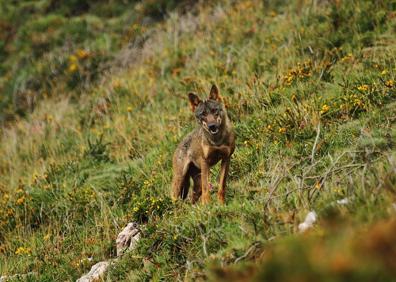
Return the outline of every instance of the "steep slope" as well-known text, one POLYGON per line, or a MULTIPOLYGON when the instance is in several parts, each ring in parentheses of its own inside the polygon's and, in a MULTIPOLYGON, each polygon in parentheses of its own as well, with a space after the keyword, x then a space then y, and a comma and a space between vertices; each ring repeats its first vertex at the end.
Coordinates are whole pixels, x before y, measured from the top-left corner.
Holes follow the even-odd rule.
MULTIPOLYGON (((65 90, 55 97, 42 100, 31 114, 2 129, 0 169, 1 206, 6 207, 0 210, 0 273, 5 274, 35 272, 32 278, 38 281, 71 280, 78 278, 97 261, 115 256, 114 240, 118 231, 130 220, 142 222, 143 236, 137 249, 122 258, 107 274, 110 280, 157 280, 242 279, 291 280, 295 277, 305 280, 358 278, 370 280, 375 276, 387 282, 395 274, 391 258, 394 254, 394 208, 396 156, 394 152, 396 136, 395 43, 395 8, 392 1, 313 2, 293 1, 287 5, 273 1, 221 1, 196 5, 194 13, 172 14, 163 22, 150 25, 141 49, 130 52, 124 48, 113 56, 133 63, 102 76, 100 81, 83 89, 81 96, 71 98, 65 90), (237 149, 232 161, 226 205, 220 206, 214 198, 209 206, 170 202, 171 156, 177 144, 193 127, 195 122, 187 104, 186 93, 191 90, 205 96, 212 82, 218 84, 238 136, 237 149), (298 225, 311 209, 318 213, 318 222, 308 235, 298 235, 298 225), (355 249, 362 250, 364 256, 359 256, 355 249)), ((76 54, 68 63, 68 68, 84 59, 76 54)), ((211 179, 215 184, 218 168, 211 179)))

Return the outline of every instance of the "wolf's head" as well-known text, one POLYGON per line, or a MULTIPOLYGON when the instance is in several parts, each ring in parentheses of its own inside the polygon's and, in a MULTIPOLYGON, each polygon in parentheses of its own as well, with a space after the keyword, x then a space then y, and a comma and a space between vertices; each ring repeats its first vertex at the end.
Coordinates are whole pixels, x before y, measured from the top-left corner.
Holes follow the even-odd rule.
POLYGON ((218 135, 222 128, 223 128, 227 118, 226 112, 221 100, 217 86, 213 85, 210 91, 209 98, 206 100, 201 100, 196 94, 192 93, 188 94, 192 110, 193 111, 198 122, 204 129, 207 132, 211 135, 214 136, 218 135))

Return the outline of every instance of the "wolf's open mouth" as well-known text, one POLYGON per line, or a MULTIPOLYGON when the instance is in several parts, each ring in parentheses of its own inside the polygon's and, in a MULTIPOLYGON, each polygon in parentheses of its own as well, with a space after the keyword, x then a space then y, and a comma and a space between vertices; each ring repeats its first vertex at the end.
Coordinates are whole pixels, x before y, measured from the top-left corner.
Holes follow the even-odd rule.
POLYGON ((209 130, 212 135, 216 135, 219 131, 219 129, 217 128, 215 129, 211 129, 209 130))

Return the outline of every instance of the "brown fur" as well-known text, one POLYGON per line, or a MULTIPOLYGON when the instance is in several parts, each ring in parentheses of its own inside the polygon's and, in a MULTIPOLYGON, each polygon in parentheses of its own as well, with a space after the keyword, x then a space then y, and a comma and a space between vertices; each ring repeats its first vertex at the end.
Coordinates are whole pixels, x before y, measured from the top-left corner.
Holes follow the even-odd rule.
POLYGON ((226 183, 231 157, 235 148, 235 134, 231 123, 228 118, 226 111, 223 105, 220 101, 219 91, 215 85, 213 85, 210 92, 209 99, 204 101, 200 100, 194 93, 189 93, 189 98, 192 110, 195 114, 199 125, 196 129, 186 136, 178 146, 174 154, 173 159, 172 199, 176 201, 179 197, 183 199, 187 199, 190 183, 190 177, 193 181, 193 187, 192 202, 196 203, 202 194, 202 203, 206 204, 210 201, 209 188, 209 182, 210 168, 221 160, 221 166, 218 196, 219 201, 223 204, 225 199, 226 183))

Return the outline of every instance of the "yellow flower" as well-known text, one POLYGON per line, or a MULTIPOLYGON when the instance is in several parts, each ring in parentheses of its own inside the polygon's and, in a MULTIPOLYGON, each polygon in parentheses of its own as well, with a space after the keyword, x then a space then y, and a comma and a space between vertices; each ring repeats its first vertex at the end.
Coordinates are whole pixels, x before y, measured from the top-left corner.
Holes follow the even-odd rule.
POLYGON ((118 79, 116 79, 112 81, 112 86, 114 89, 118 89, 121 88, 121 81, 118 79))
POLYGON ((132 108, 133 107, 129 106, 128 105, 127 110, 129 113, 132 112, 132 108))
POLYGON ((384 69, 381 73, 381 75, 385 75, 388 74, 388 70, 384 69))
POLYGON ((394 87, 394 80, 388 80, 385 82, 385 86, 389 87, 390 88, 394 87))
POLYGON ((325 104, 322 106, 322 108, 320 112, 322 114, 323 114, 329 111, 330 110, 330 106, 329 106, 325 104))
POLYGON ((12 217, 14 214, 14 210, 13 210, 9 208, 7 211, 7 215, 10 217, 12 217))
POLYGON ((22 205, 24 203, 25 199, 25 198, 23 195, 21 198, 17 199, 16 204, 18 205, 22 205))
POLYGON ((78 65, 75 63, 73 63, 69 65, 68 70, 69 73, 73 73, 77 71, 78 69, 78 65))
POLYGON ((351 53, 348 54, 341 59, 342 62, 348 61, 352 59, 353 57, 351 53))
POLYGON ((369 88, 369 86, 365 84, 363 85, 361 85, 356 88, 360 91, 367 91, 369 88))
POLYGON ((359 99, 355 99, 354 102, 355 105, 359 106, 363 106, 363 102, 359 99))
POLYGON ((79 60, 78 59, 75 55, 70 55, 69 58, 69 62, 71 63, 75 63, 79 60))
POLYGON ((89 57, 90 53, 87 51, 82 49, 78 49, 76 52, 77 57, 80 59, 84 59, 88 57, 89 57))
POLYGON ((286 84, 289 85, 293 82, 294 76, 291 74, 290 74, 286 76, 285 79, 286 84))
POLYGON ((343 192, 341 188, 337 187, 333 189, 335 193, 340 194, 338 195, 342 195, 342 191, 343 192))
POLYGON ((31 249, 29 248, 22 247, 18 247, 16 251, 15 252, 16 255, 23 255, 27 254, 27 255, 31 254, 31 249))
POLYGON ((39 178, 39 177, 35 172, 32 177, 32 182, 35 183, 36 183, 39 178))
POLYGON ((272 125, 268 124, 270 125, 267 125, 267 129, 270 130, 272 130, 272 125))
POLYGON ((280 127, 282 128, 279 128, 278 132, 284 134, 286 133, 287 129, 284 127, 280 127))

